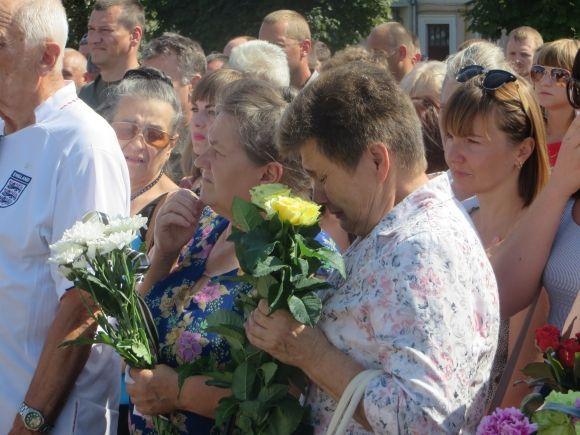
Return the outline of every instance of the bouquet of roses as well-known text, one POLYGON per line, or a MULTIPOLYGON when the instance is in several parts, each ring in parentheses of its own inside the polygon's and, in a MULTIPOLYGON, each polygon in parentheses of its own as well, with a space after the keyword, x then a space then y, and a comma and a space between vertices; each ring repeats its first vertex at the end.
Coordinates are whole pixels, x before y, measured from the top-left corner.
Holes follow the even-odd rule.
MULTIPOLYGON (((306 430, 298 427, 305 419, 306 413, 295 394, 290 393, 292 387, 305 387, 305 375, 298 369, 282 364, 266 353, 252 346, 245 336, 244 323, 261 298, 267 300, 271 310, 286 309, 300 322, 312 326, 319 320, 322 304, 315 291, 329 287, 326 281, 317 276, 320 270, 336 269, 344 277, 344 265, 340 254, 325 247, 314 238, 321 232, 318 223, 320 215, 319 205, 291 195, 288 187, 278 184, 270 184, 252 188, 250 202, 235 198, 233 205, 233 230, 229 239, 235 243, 236 253, 243 275, 234 278, 252 284, 254 292, 240 297, 237 304, 243 315, 228 311, 218 311, 208 318, 208 331, 220 334, 230 344, 231 362, 227 366, 206 374, 211 378, 208 384, 232 389, 232 395, 221 400, 216 411, 216 426, 228 433, 289 435, 299 430, 302 434, 306 430)), ((195 364, 181 369, 181 379, 201 371, 195 364)))
MULTIPOLYGON (((112 347, 129 366, 136 368, 152 368, 157 361, 158 343, 157 331, 147 307, 134 288, 150 265, 145 254, 131 249, 131 244, 135 239, 138 230, 147 223, 147 219, 140 216, 110 219, 107 215, 97 212, 90 212, 65 232, 61 240, 50 246, 51 254, 49 261, 58 265, 61 273, 77 287, 88 292, 92 300, 91 304, 86 301, 87 308, 98 327, 96 335, 92 339, 82 338, 62 343, 62 346, 101 343, 112 347)), ((158 434, 175 434, 172 424, 165 418, 159 416, 152 419, 158 434)))
POLYGON ((484 418, 478 427, 477 435, 497 435, 506 433, 550 435, 580 435, 580 333, 571 339, 571 327, 563 336, 558 328, 552 325, 546 325, 535 331, 535 343, 544 355, 544 362, 537 362, 529 364, 521 371, 531 378, 525 381, 528 385, 536 387, 547 387, 552 391, 545 397, 539 393, 531 393, 524 398, 519 410, 515 408, 501 409, 496 409, 493 414, 484 418))

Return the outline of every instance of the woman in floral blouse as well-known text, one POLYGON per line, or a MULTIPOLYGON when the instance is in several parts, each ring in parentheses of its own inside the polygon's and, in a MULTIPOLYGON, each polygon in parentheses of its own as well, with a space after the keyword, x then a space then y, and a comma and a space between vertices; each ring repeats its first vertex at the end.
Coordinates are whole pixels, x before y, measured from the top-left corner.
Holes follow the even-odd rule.
POLYGON ((329 280, 336 289, 323 292, 323 314, 317 328, 298 324, 286 311, 278 310, 268 316, 268 306, 262 300, 245 327, 250 342, 281 361, 301 368, 313 382, 306 401, 312 407, 311 418, 317 434, 324 434, 340 398, 351 380, 365 368, 381 371, 367 385, 353 419, 345 430, 349 434, 396 434, 473 433, 484 412, 484 401, 498 337, 499 311, 497 288, 490 263, 475 231, 454 196, 446 175, 427 178, 420 124, 411 102, 381 67, 360 62, 353 62, 323 73, 296 98, 285 113, 278 136, 281 148, 300 152, 304 167, 315 181, 315 200, 323 204, 338 217, 344 230, 359 236, 344 254, 347 276, 344 280, 334 274, 329 280))
POLYGON ((239 265, 235 255, 233 243, 226 240, 230 232, 231 206, 234 196, 249 200, 249 188, 262 183, 282 182, 290 186, 298 194, 308 191, 310 184, 295 160, 282 159, 274 146, 274 131, 286 104, 277 91, 264 81, 242 79, 231 84, 224 90, 219 113, 209 134, 210 146, 196 161, 201 170, 202 177, 201 196, 198 200, 190 190, 183 189, 172 195, 160 211, 155 230, 155 245, 151 257, 151 267, 142 286, 146 302, 151 310, 160 336, 160 364, 153 370, 131 370, 131 377, 135 382, 126 386, 135 407, 131 419, 131 432, 137 434, 152 433, 152 422, 141 415, 169 414, 172 422, 184 433, 208 434, 213 424, 213 415, 219 399, 230 394, 229 390, 207 386, 205 377, 194 376, 187 379, 179 396, 176 369, 181 364, 194 361, 201 356, 212 355, 222 362, 229 356, 226 342, 220 337, 205 331, 207 316, 219 309, 233 309, 236 296, 250 290, 246 284, 222 279, 227 276, 237 276, 239 265))

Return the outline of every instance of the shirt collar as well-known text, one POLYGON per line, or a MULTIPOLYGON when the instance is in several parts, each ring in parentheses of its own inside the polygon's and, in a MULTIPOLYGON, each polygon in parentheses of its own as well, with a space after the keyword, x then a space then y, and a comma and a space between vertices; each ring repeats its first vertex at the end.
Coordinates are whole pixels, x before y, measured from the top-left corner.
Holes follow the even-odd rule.
POLYGON ((76 88, 73 81, 67 81, 66 84, 38 106, 35 110, 35 120, 37 124, 42 122, 54 115, 54 113, 60 110, 77 99, 76 88))
POLYGON ((432 177, 429 181, 406 197, 399 203, 385 216, 379 222, 375 227, 371 233, 375 236, 383 236, 388 235, 396 231, 402 227, 408 227, 428 209, 454 199, 454 195, 450 183, 449 178, 443 173, 439 173, 432 177))

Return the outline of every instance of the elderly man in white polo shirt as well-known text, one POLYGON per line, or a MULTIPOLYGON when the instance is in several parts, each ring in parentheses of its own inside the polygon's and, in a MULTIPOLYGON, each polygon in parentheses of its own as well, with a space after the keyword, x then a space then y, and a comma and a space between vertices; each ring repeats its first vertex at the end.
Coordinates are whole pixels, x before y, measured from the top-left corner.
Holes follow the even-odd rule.
POLYGON ((50 431, 54 434, 102 435, 116 432, 119 379, 119 361, 109 348, 84 346, 57 348, 64 340, 95 333, 95 328, 81 299, 81 291, 60 276, 55 267, 47 263, 50 244, 58 240, 64 231, 88 211, 97 210, 114 215, 129 213, 129 179, 125 161, 113 131, 106 122, 76 97, 74 82, 64 82, 61 73, 62 61, 68 29, 65 11, 60 0, 0 0, 0 170, 0 390, 0 434, 27 434, 50 431))

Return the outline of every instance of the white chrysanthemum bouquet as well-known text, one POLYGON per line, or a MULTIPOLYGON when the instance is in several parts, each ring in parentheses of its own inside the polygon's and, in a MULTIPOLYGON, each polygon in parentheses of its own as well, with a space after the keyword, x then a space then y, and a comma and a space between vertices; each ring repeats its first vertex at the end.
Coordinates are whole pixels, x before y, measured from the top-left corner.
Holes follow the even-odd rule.
MULTIPOLYGON (((81 338, 62 343, 62 346, 101 343, 112 347, 128 365, 134 368, 147 369, 153 368, 157 361, 158 347, 158 338, 156 329, 148 309, 136 290, 136 286, 150 265, 145 254, 132 249, 131 245, 137 235, 138 230, 146 224, 147 219, 138 215, 130 218, 110 218, 103 213, 91 212, 65 232, 61 240, 50 246, 51 254, 49 261, 58 265, 60 272, 78 288, 87 291, 93 300, 85 305, 99 327, 95 336, 91 339, 81 338)), ((171 424, 167 419, 157 416, 152 419, 158 434, 175 434, 171 424)))

